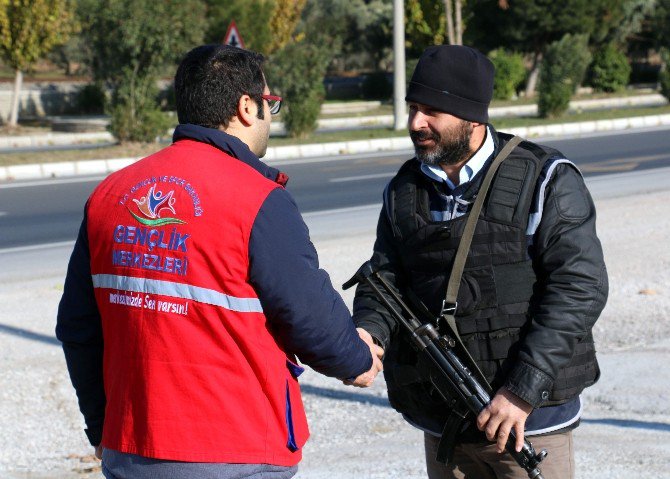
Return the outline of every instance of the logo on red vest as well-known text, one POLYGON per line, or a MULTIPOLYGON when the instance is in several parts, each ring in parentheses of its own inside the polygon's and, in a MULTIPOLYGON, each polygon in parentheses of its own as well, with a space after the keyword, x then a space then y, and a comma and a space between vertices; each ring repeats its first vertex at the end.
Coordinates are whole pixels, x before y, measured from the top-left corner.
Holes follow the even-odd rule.
POLYGON ((174 189, 165 194, 161 191, 156 191, 157 184, 155 182, 145 196, 133 200, 137 207, 137 209, 141 215, 137 214, 128 208, 132 216, 140 223, 149 226, 161 226, 171 224, 185 224, 186 222, 174 216, 160 216, 163 214, 169 215, 170 213, 176 216, 176 212, 174 206, 177 200, 173 197, 174 189))

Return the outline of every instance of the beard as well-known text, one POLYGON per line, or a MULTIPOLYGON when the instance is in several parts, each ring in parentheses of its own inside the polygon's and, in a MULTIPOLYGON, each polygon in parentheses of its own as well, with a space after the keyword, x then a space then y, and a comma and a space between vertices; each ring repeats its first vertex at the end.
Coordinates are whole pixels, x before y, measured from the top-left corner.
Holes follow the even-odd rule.
POLYGON ((260 158, 262 158, 266 155, 269 140, 270 122, 265 122, 260 125, 255 138, 254 148, 251 148, 253 153, 260 158))
POLYGON ((420 161, 425 164, 433 166, 444 165, 455 165, 469 158, 471 154, 470 143, 472 133, 472 129, 470 123, 462 120, 459 124, 441 133, 436 133, 432 131, 410 131, 410 137, 414 144, 416 157, 420 161), (428 139, 433 140, 435 144, 431 147, 421 146, 417 142, 428 139))

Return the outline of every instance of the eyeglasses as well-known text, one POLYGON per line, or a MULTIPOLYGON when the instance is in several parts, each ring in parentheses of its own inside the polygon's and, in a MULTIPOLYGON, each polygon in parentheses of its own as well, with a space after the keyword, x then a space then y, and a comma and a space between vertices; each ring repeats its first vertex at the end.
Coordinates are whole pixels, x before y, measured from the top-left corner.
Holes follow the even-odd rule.
POLYGON ((280 112, 282 101, 282 97, 273 95, 261 95, 261 98, 267 101, 269 106, 271 115, 275 115, 280 112))

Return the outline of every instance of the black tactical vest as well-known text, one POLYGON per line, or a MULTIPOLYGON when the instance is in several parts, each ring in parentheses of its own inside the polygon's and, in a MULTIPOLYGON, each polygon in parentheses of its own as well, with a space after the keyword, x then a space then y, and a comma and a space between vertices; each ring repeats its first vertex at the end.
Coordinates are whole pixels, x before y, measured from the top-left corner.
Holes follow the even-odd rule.
MULTIPOLYGON (((559 152, 523 141, 501 165, 491 186, 477 224, 460 285, 456 318, 458 330, 465 346, 494 390, 502 385, 515 357, 532 313, 534 288, 539 287, 530 254, 526 229, 538 178, 546 161, 559 152)), ((398 247, 409 298, 418 310, 425 312, 426 320, 436 320, 440 311, 453 261, 469 214, 446 222, 434 222, 430 219, 429 190, 439 186, 420 172, 418 161, 410 160, 400 170, 387 189, 385 205, 398 247)), ((431 417, 442 424, 450 412, 427 381, 431 365, 418 363, 417 355, 407 338, 401 337, 391 342, 385 360, 385 373, 391 405, 412 418, 431 417)), ((598 371, 592 337, 579 343, 570 364, 560 371, 547 404, 558 404, 574 397, 597 379, 598 371)), ((462 198, 473 202, 485 171, 475 177, 462 198)), ((510 136, 499 134, 502 139, 508 140, 510 136)))

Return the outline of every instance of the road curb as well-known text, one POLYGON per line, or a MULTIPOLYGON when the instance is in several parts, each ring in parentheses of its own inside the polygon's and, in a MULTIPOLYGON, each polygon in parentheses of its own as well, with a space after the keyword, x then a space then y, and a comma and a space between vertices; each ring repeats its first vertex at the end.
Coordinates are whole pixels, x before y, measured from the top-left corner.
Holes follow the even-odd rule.
MULTIPOLYGON (((398 137, 340 142, 272 147, 268 148, 264 161, 270 164, 279 163, 283 160, 301 158, 313 158, 374 152, 407 150, 412 148, 411 140, 406 136, 398 137)), ((540 137, 556 137, 586 135, 593 133, 665 126, 670 126, 670 114, 657 115, 593 121, 530 126, 505 129, 505 131, 528 139, 540 137)), ((111 159, 6 166, 0 168, 0 181, 20 180, 63 177, 67 176, 107 174, 122 168, 138 160, 140 158, 116 158, 111 159)))
POLYGON ((0 149, 8 150, 15 148, 34 148, 48 146, 53 146, 74 145, 88 143, 111 142, 115 141, 114 137, 108 132, 69 133, 48 132, 38 135, 6 136, 0 136, 0 149))

